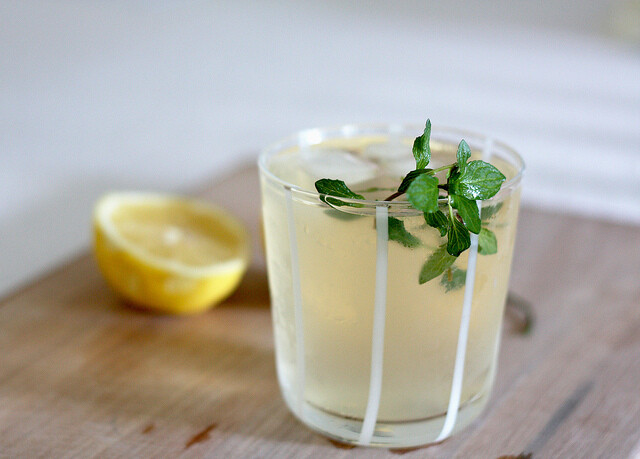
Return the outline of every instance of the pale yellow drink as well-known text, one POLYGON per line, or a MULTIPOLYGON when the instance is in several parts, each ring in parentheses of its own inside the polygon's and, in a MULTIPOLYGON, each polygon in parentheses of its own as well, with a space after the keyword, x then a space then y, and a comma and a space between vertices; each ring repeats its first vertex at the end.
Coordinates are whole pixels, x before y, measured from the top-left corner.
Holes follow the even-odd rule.
MULTIPOLYGON (((367 406, 370 384, 372 337, 376 267, 376 232, 373 205, 364 208, 342 207, 333 210, 314 193, 292 190, 289 211, 286 204, 288 183, 312 192, 315 179, 350 177, 346 184, 372 201, 385 199, 414 165, 411 153, 412 137, 397 135, 392 138, 366 133, 349 138, 328 138, 312 146, 287 145, 262 157, 262 193, 269 280, 272 302, 278 376, 284 397, 293 411, 298 380, 293 289, 300 288, 303 327, 304 363, 303 411, 295 413, 308 425, 328 435, 347 441, 355 441, 367 406), (318 176, 332 171, 322 167, 322 155, 337 168, 335 176, 318 176), (299 287, 292 277, 292 249, 298 261, 299 287), (295 248, 290 241, 290 218, 295 229, 295 248), (346 155, 353 155, 353 169, 346 155)), ((417 281, 424 262, 445 241, 436 229, 427 226, 421 213, 409 209, 401 196, 397 208, 391 207, 388 214, 403 221, 406 229, 420 240, 420 246, 408 248, 395 241, 389 241, 382 387, 373 445, 405 446, 428 443, 438 437, 449 403, 464 294, 464 283, 469 251, 464 252, 445 274, 422 285, 417 281)), ((493 255, 478 255, 459 414, 454 431, 458 431, 474 419, 487 402, 493 380, 516 227, 519 199, 519 168, 505 156, 493 155, 490 161, 508 177, 504 190, 481 206, 487 216, 483 225, 495 233, 499 250, 493 255)), ((432 141, 433 158, 431 167, 455 162, 455 144, 439 141, 435 134, 432 141)), ((480 159, 482 153, 476 149, 472 159, 480 159)))

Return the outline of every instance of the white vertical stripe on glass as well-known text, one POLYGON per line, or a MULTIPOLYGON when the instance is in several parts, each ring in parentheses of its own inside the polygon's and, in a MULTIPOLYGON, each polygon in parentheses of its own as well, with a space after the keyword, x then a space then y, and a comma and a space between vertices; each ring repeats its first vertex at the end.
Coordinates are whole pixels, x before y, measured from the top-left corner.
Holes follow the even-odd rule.
POLYGON ((472 233, 465 285, 465 289, 459 333, 456 353, 456 357, 450 398, 445 421, 441 431, 435 441, 438 442, 449 436, 455 425, 459 408, 461 395, 465 360, 473 293, 475 277, 478 241, 478 236, 472 233))
POLYGON ((304 325, 302 313, 302 301, 300 277, 298 250, 293 211, 293 205, 292 192, 289 187, 285 187, 286 206, 290 247, 291 271, 292 286, 294 305, 295 336, 296 344, 296 387, 295 396, 296 409, 298 416, 302 417, 304 402, 305 374, 304 349, 304 325))
POLYGON ((388 261, 388 206, 377 206, 376 211, 376 220, 377 242, 375 290, 371 356, 370 385, 367 406, 359 439, 359 443, 365 445, 370 444, 376 425, 381 395, 383 367, 384 342, 388 261))
MULTIPOLYGON (((476 271, 476 266, 478 246, 478 236, 471 232, 471 246, 469 250, 469 254, 465 284, 465 288, 459 333, 454 368, 454 373, 453 377, 449 403, 444 423, 441 431, 435 441, 438 442, 448 437, 455 426, 459 409, 462 387, 467 344, 476 271)), ((482 160, 489 161, 493 147, 493 139, 489 136, 485 141, 482 154, 482 160)), ((476 204, 481 214, 481 201, 477 201, 476 204)))

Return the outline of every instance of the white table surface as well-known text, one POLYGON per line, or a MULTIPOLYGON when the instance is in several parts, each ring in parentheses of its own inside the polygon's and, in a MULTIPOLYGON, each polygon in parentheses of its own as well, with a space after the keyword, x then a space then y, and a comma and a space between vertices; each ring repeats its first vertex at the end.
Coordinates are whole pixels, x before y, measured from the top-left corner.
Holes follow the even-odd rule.
POLYGON ((179 191, 190 189, 244 161, 254 160, 260 147, 302 128, 357 122, 395 121, 452 125, 488 133, 516 147, 524 157, 528 167, 523 197, 525 204, 620 221, 640 225, 640 21, 634 0, 577 2, 511 2, 503 0, 484 2, 337 2, 166 1, 160 2, 0 2, 0 296, 90 244, 90 213, 95 200, 107 190, 130 189, 179 191))

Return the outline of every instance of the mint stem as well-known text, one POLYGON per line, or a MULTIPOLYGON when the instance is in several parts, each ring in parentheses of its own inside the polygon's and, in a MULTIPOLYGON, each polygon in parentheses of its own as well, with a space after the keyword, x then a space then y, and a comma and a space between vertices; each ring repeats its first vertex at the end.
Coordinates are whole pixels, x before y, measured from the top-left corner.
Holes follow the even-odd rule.
POLYGON ((406 192, 401 192, 397 191, 388 197, 383 200, 386 201, 391 201, 396 198, 404 194, 406 192))
POLYGON ((436 174, 434 173, 440 172, 445 170, 449 170, 453 168, 453 167, 457 165, 457 163, 452 163, 452 164, 435 169, 431 171, 431 174, 436 174))

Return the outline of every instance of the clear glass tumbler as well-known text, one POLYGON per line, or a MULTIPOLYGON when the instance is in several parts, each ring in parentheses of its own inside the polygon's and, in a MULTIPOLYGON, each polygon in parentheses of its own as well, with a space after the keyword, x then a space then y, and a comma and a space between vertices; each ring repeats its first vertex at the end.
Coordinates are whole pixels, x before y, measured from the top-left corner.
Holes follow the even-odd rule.
POLYGON ((479 203, 484 227, 496 234, 497 253, 479 254, 477 236, 472 235, 472 244, 443 275, 421 285, 418 280, 424 262, 444 241, 438 230, 426 225, 423 215, 403 200, 383 201, 396 189, 405 174, 416 167, 411 148, 414 138, 422 133, 421 125, 349 125, 336 128, 306 130, 263 150, 259 159, 268 273, 273 316, 277 373, 283 397, 290 410, 307 426, 338 441, 369 446, 410 447, 442 440, 473 422, 486 404, 493 384, 517 221, 523 161, 511 148, 488 137, 453 129, 434 129, 431 134, 432 168, 454 162, 458 143, 463 137, 472 148, 472 159, 482 159, 497 166, 507 178, 497 196, 479 203), (331 206, 315 191, 314 182, 321 178, 341 179, 367 199, 355 201, 360 207, 331 206), (396 230, 399 220, 415 239, 406 245, 389 238, 389 233, 396 230))

